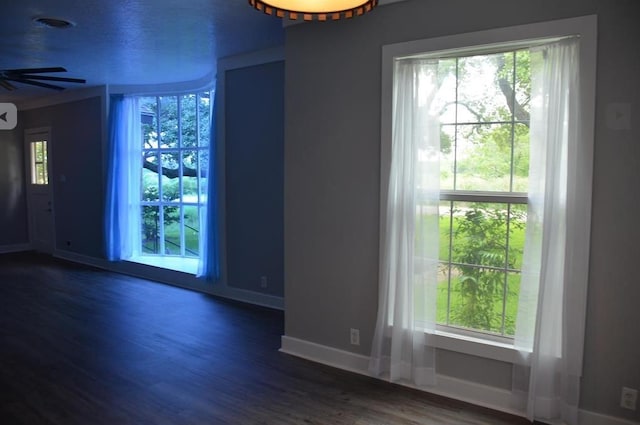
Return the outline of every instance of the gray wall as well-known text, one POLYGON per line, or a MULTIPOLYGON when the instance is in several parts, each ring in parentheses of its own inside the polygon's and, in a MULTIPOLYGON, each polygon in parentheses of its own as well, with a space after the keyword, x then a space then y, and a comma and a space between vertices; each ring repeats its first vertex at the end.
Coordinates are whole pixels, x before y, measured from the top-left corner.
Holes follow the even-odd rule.
MULTIPOLYGON (((640 388, 640 340, 636 329, 640 319, 640 286, 635 278, 640 234, 637 219, 640 201, 633 188, 640 180, 639 124, 640 61, 635 42, 640 39, 639 10, 636 0, 551 0, 529 1, 495 0, 490 2, 413 0, 381 7, 368 15, 354 20, 296 25, 287 28, 286 58, 285 161, 285 279, 286 335, 336 348, 369 355, 377 307, 379 212, 381 46, 398 42, 598 13, 599 33, 592 239, 585 358, 581 403, 582 408, 618 417, 640 420, 640 413, 619 408, 621 386, 640 388), (632 130, 613 130, 606 127, 606 106, 613 102, 631 103, 632 130), (349 345, 349 328, 361 329, 361 347, 349 345)), ((438 373, 505 388, 509 386, 511 371, 507 364, 441 351, 438 355, 438 373)))
POLYGON ((284 181, 283 161, 284 155, 284 63, 280 61, 225 71, 225 106, 225 157, 227 264, 229 286, 280 296, 284 293, 283 199, 284 181), (261 287, 261 276, 267 277, 267 288, 261 287))
POLYGON ((19 127, 11 131, 5 130, 0 132, 0 169, 0 252, 5 247, 29 243, 27 214, 24 160, 23 135, 22 129, 19 127))
POLYGON ((104 258, 103 218, 104 214, 102 137, 102 101, 100 97, 94 97, 89 99, 24 111, 19 114, 21 123, 24 129, 51 126, 52 170, 50 181, 53 185, 55 218, 56 249, 98 258, 104 258))

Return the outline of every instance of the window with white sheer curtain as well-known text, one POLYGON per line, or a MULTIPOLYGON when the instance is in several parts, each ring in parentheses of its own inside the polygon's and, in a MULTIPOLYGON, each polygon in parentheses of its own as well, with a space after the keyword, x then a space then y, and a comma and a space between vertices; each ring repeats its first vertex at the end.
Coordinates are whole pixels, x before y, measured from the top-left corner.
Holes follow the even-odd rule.
MULTIPOLYGON (((522 394, 528 418, 576 420, 583 341, 588 259, 592 143, 592 69, 583 70, 594 49, 595 19, 585 18, 554 25, 533 28, 531 39, 510 39, 492 44, 460 45, 460 38, 449 39, 450 49, 421 50, 421 42, 390 46, 383 54, 390 95, 383 119, 383 171, 379 308, 371 360, 371 372, 420 386, 436 385, 435 347, 428 335, 471 335, 475 341, 502 342, 520 353, 521 361, 514 366, 514 393, 522 394)), ((496 30, 488 39, 511 34, 508 30, 496 30)), ((440 38, 431 44, 440 47, 448 43, 440 38)))

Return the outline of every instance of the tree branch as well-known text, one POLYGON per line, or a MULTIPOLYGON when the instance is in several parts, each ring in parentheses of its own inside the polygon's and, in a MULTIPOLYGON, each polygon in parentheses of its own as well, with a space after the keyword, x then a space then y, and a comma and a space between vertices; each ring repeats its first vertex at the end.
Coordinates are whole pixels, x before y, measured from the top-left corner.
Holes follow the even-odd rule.
POLYGON ((528 127, 530 117, 528 112, 524 108, 524 107, 515 100, 514 91, 511 85, 508 80, 504 78, 500 78, 498 81, 499 86, 504 96, 511 113, 512 113, 517 121, 523 121, 528 127))
MULTIPOLYGON (((177 178, 181 175, 184 177, 198 177, 198 171, 194 168, 187 167, 183 165, 183 169, 181 174, 179 169, 175 169, 164 167, 159 167, 158 164, 153 163, 145 159, 143 162, 143 167, 155 173, 159 173, 161 171, 162 175, 171 179, 177 178)), ((207 178, 207 174, 206 170, 201 170, 199 177, 207 178)))

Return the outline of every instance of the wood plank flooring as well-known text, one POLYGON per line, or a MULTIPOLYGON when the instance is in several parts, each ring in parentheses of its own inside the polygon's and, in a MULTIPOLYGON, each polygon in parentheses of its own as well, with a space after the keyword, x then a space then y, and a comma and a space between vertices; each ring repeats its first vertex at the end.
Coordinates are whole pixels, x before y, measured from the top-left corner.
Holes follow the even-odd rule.
POLYGON ((221 300, 195 292, 73 264, 31 253, 0 255, 0 424, 59 425, 200 424, 390 424, 523 424, 527 421, 310 362, 278 352, 284 317, 283 312, 221 300))

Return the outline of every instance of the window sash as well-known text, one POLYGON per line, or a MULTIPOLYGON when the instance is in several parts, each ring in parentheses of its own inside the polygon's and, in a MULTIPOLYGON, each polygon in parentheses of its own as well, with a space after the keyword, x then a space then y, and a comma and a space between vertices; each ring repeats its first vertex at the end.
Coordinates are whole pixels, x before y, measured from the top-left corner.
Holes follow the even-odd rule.
MULTIPOLYGON (((157 176, 158 200, 140 200, 140 207, 141 215, 144 207, 156 207, 158 212, 157 233, 155 237, 159 242, 159 248, 157 253, 144 252, 144 255, 157 256, 173 256, 189 258, 193 258, 192 254, 187 256, 187 225, 185 217, 185 208, 197 208, 200 215, 206 203, 202 189, 203 169, 202 156, 209 151, 209 145, 203 146, 201 139, 200 124, 202 120, 202 115, 201 103, 202 93, 187 93, 176 96, 150 96, 155 102, 155 122, 154 129, 157 135, 157 145, 153 147, 142 147, 142 158, 150 154, 155 156, 158 169, 157 176), (163 182, 163 157, 166 153, 177 156, 178 173, 177 182, 179 200, 172 200, 164 199, 165 182, 163 182), (162 131, 166 123, 162 121, 161 116, 163 105, 162 99, 166 97, 176 97, 176 139, 169 145, 163 145, 162 131), (180 254, 166 254, 165 215, 164 208, 178 208, 178 219, 176 223, 178 227, 180 250, 180 254), (184 152, 196 154, 197 173, 194 190, 196 201, 184 201, 184 152), (195 146, 184 146, 183 139, 183 104, 186 98, 195 94, 193 101, 195 112, 195 133, 194 137, 196 142, 195 146)), ((204 237, 200 228, 198 238, 204 237)), ((141 245, 141 253, 145 249, 141 245)))

